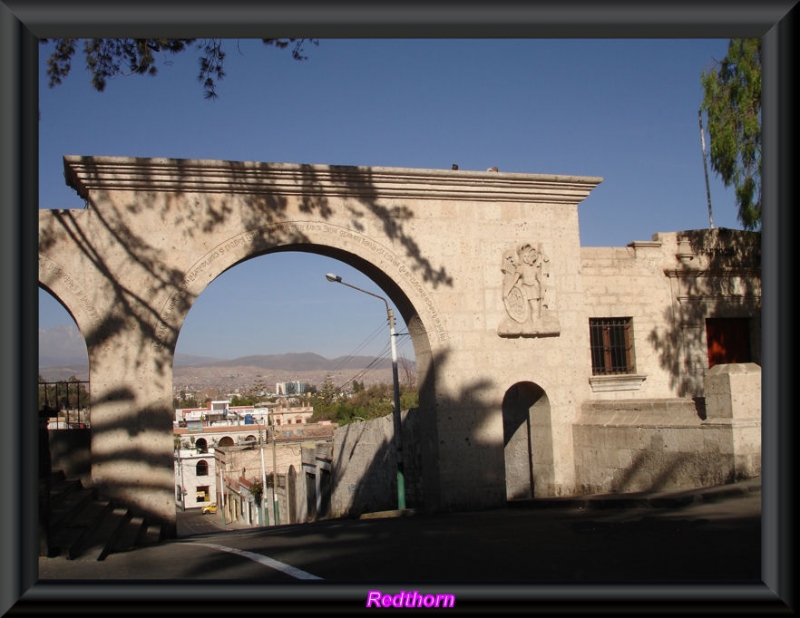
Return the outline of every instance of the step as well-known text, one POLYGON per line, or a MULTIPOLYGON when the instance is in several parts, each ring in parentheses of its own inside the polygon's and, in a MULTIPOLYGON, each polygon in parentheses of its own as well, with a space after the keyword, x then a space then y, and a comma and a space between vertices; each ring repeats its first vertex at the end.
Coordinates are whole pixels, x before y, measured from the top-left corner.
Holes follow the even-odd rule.
POLYGON ((66 554, 67 560, 86 559, 104 560, 110 554, 158 544, 162 541, 163 531, 161 525, 109 500, 99 498, 95 489, 85 487, 80 480, 66 479, 62 473, 54 472, 49 479, 49 498, 47 554, 50 558, 66 554))
POLYGON ((157 524, 155 524, 147 518, 143 518, 142 522, 137 532, 134 544, 136 548, 146 547, 156 545, 162 541, 161 534, 161 527, 157 524))
POLYGON ((133 518, 132 512, 127 508, 124 513, 119 519, 115 528, 106 536, 100 540, 105 544, 97 558, 98 561, 103 561, 111 553, 121 551, 121 547, 124 537, 130 536, 129 529, 134 527, 129 524, 133 518))
POLYGON ((62 495, 56 500, 51 500, 49 519, 49 524, 51 531, 56 529, 74 519, 92 502, 96 499, 96 492, 92 489, 83 488, 74 490, 66 494, 62 495))
POLYGON ((105 504, 97 500, 93 492, 89 491, 82 491, 73 498, 62 510, 51 511, 49 523, 48 556, 54 557, 62 554, 75 544, 78 539, 87 534, 87 530, 96 519, 105 504))
POLYGON ((96 513, 87 522, 82 532, 78 538, 68 549, 67 558, 72 560, 85 556, 98 556, 103 550, 119 524, 121 519, 126 515, 127 509, 115 505, 112 501, 103 503, 98 501, 96 513))
POLYGON ((85 488, 80 480, 63 480, 56 483, 51 483, 49 491, 51 508, 57 505, 65 500, 74 493, 79 492, 85 488))

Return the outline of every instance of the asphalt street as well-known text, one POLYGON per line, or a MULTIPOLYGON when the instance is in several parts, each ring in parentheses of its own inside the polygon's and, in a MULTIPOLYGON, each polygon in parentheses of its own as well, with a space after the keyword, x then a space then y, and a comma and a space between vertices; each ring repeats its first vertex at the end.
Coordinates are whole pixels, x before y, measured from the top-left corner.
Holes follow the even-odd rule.
POLYGON ((39 558, 39 578, 31 596, 38 602, 61 600, 68 590, 75 599, 85 583, 87 599, 113 587, 114 595, 125 597, 146 584, 151 599, 155 589, 206 606, 235 595, 240 603, 312 602, 315 598, 331 607, 332 599, 354 603, 352 609, 363 608, 370 590, 393 595, 403 592, 452 593, 464 603, 475 595, 502 603, 542 594, 553 603, 578 590, 611 595, 624 589, 678 591, 699 586, 726 595, 762 595, 762 521, 760 478, 735 485, 692 492, 653 495, 603 496, 522 503, 501 509, 461 513, 411 514, 259 528, 223 526, 219 517, 181 512, 177 539, 130 552, 110 554, 103 562, 92 559, 39 558))

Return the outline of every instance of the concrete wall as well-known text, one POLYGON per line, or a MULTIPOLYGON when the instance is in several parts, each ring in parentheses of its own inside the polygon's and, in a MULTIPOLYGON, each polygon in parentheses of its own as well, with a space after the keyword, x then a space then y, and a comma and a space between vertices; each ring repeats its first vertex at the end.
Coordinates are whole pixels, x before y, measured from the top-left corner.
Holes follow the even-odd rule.
MULTIPOLYGON (((349 424, 336 430, 334 434, 332 462, 333 484, 331 507, 333 517, 357 516, 363 513, 398 509, 397 459, 392 440, 394 433, 392 416, 388 415, 374 420, 349 424)), ((435 476, 430 469, 437 464, 425 454, 430 452, 432 435, 425 431, 426 423, 425 412, 419 409, 402 412, 401 418, 404 479, 406 507, 419 509, 425 506, 425 479, 435 476)))

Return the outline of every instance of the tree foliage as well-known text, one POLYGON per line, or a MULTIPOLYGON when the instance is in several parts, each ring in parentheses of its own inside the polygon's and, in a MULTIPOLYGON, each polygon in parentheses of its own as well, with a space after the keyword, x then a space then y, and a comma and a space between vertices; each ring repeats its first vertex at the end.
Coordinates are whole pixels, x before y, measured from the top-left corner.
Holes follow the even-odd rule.
MULTIPOLYGON (((337 423, 341 426, 351 423, 374 419, 391 414, 394 408, 393 386, 383 383, 377 383, 366 387, 362 381, 357 387, 354 381, 352 392, 345 396, 337 396, 327 399, 320 396, 313 401, 314 411, 312 422, 327 420, 337 423)), ((400 385, 400 410, 407 410, 418 406, 418 393, 416 389, 400 385)), ((327 389, 324 383, 320 393, 328 391, 337 392, 335 388, 327 389)))
POLYGON ((230 406, 236 407, 239 406, 256 406, 261 402, 261 398, 255 395, 234 395, 230 401, 230 406))
POLYGON ((701 111, 706 111, 710 141, 710 159, 712 167, 726 186, 734 186, 739 220, 746 230, 760 230, 761 218, 761 96, 762 85, 761 39, 731 39, 726 57, 708 71, 704 71, 701 77, 704 95, 701 111))
POLYGON ((203 407, 194 395, 187 394, 185 391, 181 392, 179 397, 173 397, 173 409, 179 409, 198 408, 203 407))
POLYGON ((257 480, 252 483, 250 488, 250 492, 254 497, 257 504, 261 504, 262 496, 264 492, 264 487, 262 481, 257 480))
POLYGON ((334 383, 331 375, 327 374, 324 380, 319 393, 319 401, 322 406, 331 406, 338 400, 338 391, 334 383))
POLYGON ((67 381, 47 382, 40 374, 38 380, 39 384, 38 401, 40 410, 52 410, 50 411, 87 408, 90 404, 90 395, 85 385, 89 383, 78 379, 75 375, 71 376, 67 381))
MULTIPOLYGON (((216 84, 225 77, 224 66, 226 56, 223 39, 176 39, 94 38, 82 40, 82 50, 86 60, 86 67, 90 73, 92 86, 99 92, 105 91, 108 80, 118 76, 137 75, 156 75, 158 71, 157 62, 168 63, 168 57, 193 49, 199 53, 198 79, 203 85, 205 99, 217 98, 216 84)), ((47 70, 50 88, 60 84, 71 71, 73 60, 78 50, 79 39, 69 38, 41 39, 41 43, 54 45, 47 62, 47 70)), ((263 44, 280 49, 291 48, 292 57, 298 60, 305 60, 304 45, 309 42, 317 45, 319 41, 312 39, 262 39, 263 44)))

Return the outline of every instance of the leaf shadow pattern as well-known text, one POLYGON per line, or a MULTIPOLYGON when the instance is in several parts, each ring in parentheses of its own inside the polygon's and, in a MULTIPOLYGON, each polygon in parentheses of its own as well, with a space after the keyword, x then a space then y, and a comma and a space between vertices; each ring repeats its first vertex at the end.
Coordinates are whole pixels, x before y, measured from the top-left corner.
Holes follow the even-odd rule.
MULTIPOLYGON (((437 373, 446 365, 450 353, 442 351, 428 364, 420 382, 419 406, 402 412, 401 444, 406 508, 421 512, 433 512, 475 508, 479 509, 501 506, 505 499, 502 443, 495 443, 469 428, 500 420, 501 410, 485 402, 483 396, 495 387, 488 378, 479 378, 464 386, 457 397, 437 395, 434 388, 437 373), (458 475, 460 485, 467 477, 469 487, 457 489, 452 474, 458 475), (458 414, 467 414, 472 421, 462 426, 458 414), (462 453, 450 467, 442 462, 452 461, 454 452, 462 453), (464 445, 475 454, 473 458, 462 454, 464 445)), ((338 429, 333 448, 331 498, 333 517, 358 517, 363 514, 399 509, 397 468, 398 457, 391 414, 381 418, 349 425, 338 429)))
POLYGON ((355 229, 367 222, 389 245, 402 248, 408 268, 433 287, 453 285, 445 265, 432 265, 407 225, 414 219, 413 209, 404 205, 402 189, 386 197, 377 189, 372 168, 261 163, 112 157, 66 156, 65 179, 87 203, 86 209, 40 211, 39 254, 61 266, 56 274, 40 271, 39 285, 58 299, 72 314, 87 343, 92 385, 92 465, 98 485, 113 497, 144 510, 148 516, 175 519, 166 506, 172 499, 171 461, 172 445, 172 356, 183 319, 202 290, 219 273, 216 265, 203 274, 210 279, 187 285, 187 256, 205 254, 218 240, 249 233, 250 247, 235 263, 225 263, 223 271, 246 259, 274 251, 299 250, 337 256, 374 278, 396 303, 407 324, 417 323, 417 334, 424 336, 413 306, 387 274, 374 264, 331 247, 316 245, 292 220, 340 222, 347 216, 355 229), (105 479, 97 472, 106 463, 117 469, 147 469, 154 474, 112 473, 105 479), (160 492, 157 507, 135 496, 160 492), (147 438, 154 430, 160 438, 147 438))
POLYGON ((658 355, 660 364, 668 373, 671 387, 682 397, 702 397, 704 391, 703 378, 708 365, 706 319, 719 317, 730 318, 738 317, 750 318, 749 339, 751 362, 761 363, 761 233, 716 228, 711 230, 695 230, 679 233, 678 259, 682 262, 680 267, 667 272, 675 287, 672 304, 663 310, 663 323, 673 325, 663 332, 653 328, 646 338, 658 355))

